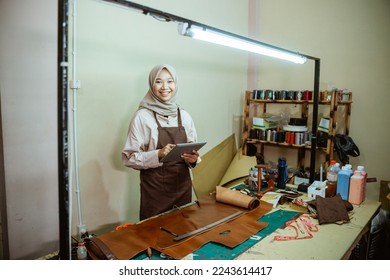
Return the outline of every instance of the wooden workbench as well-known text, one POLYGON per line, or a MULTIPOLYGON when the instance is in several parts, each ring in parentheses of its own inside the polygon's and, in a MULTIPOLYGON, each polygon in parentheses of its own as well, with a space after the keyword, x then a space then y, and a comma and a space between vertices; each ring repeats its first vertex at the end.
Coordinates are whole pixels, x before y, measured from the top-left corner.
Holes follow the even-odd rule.
MULTIPOLYGON (((360 205, 354 205, 354 209, 351 212, 351 218, 350 222, 342 225, 332 224, 319 225, 317 220, 312 221, 318 226, 318 232, 312 233, 314 238, 283 241, 275 241, 274 236, 280 234, 282 230, 279 229, 269 235, 239 256, 235 259, 242 260, 252 260, 256 259, 275 260, 291 259, 292 260, 326 260, 349 259, 353 250, 362 238, 366 238, 370 232, 371 222, 379 211, 381 204, 380 202, 367 200, 360 205)), ((289 210, 289 206, 285 204, 277 206, 277 209, 289 210)), ((367 254, 368 248, 362 248, 367 254)))

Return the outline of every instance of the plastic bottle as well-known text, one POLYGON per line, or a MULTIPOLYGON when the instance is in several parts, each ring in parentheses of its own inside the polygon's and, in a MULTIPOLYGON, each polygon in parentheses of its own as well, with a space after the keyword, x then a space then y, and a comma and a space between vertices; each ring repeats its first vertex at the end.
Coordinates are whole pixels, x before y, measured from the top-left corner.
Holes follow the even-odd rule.
POLYGON ((359 170, 356 170, 352 176, 350 182, 350 189, 348 199, 349 202, 353 204, 360 205, 363 201, 363 190, 362 190, 364 186, 364 177, 359 170))
POLYGON ((327 170, 327 187, 325 193, 325 197, 332 197, 336 195, 337 186, 337 182, 339 167, 339 162, 338 164, 335 160, 331 160, 330 163, 330 164, 327 170))
POLYGON ((249 188, 250 190, 254 191, 258 189, 257 185, 258 179, 258 169, 255 167, 253 167, 250 169, 248 182, 249 188))
POLYGON ((366 194, 367 178, 367 172, 365 170, 364 166, 357 166, 357 171, 358 169, 361 173, 361 174, 364 178, 363 188, 362 193, 363 200, 364 202, 366 198, 366 194))
POLYGON ((286 187, 286 182, 288 175, 286 160, 284 157, 280 157, 278 160, 278 172, 277 187, 280 189, 285 189, 286 187))
POLYGON ((335 165, 335 170, 337 173, 341 170, 340 166, 340 163, 336 162, 335 165))
POLYGON ((77 252, 77 256, 78 260, 87 260, 87 250, 85 246, 85 243, 82 241, 81 240, 78 244, 77 252))
POLYGON ((351 167, 346 165, 347 166, 343 166, 341 170, 339 171, 337 181, 337 192, 335 192, 340 194, 342 199, 344 200, 348 200, 349 191, 350 185, 350 181, 352 173, 352 171, 351 167))

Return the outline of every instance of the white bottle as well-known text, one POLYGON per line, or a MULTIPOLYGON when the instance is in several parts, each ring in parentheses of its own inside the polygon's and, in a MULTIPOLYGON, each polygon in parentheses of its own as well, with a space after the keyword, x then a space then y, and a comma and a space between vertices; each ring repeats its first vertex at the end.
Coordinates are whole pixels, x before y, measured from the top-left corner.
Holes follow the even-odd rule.
POLYGON ((77 256, 78 260, 85 260, 89 259, 87 257, 87 250, 85 246, 85 243, 82 241, 81 240, 78 244, 77 252, 77 256))
POLYGON ((340 163, 336 162, 335 165, 335 170, 337 174, 341 169, 340 166, 340 163))
POLYGON ((363 200, 364 202, 366 198, 366 194, 367 178, 367 172, 365 170, 364 166, 357 166, 357 171, 358 169, 361 173, 361 174, 364 178, 363 188, 362 193, 363 200))
POLYGON ((352 165, 350 164, 346 164, 345 166, 348 170, 352 170, 352 165))

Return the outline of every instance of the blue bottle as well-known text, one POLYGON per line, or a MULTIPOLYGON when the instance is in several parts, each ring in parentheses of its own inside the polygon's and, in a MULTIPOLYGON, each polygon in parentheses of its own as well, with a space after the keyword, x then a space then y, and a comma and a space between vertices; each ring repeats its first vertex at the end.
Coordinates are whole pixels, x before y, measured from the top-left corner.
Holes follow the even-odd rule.
POLYGON ((350 165, 347 165, 342 167, 338 174, 337 185, 337 193, 339 193, 340 194, 342 199, 344 200, 348 200, 350 183, 350 179, 352 175, 352 169, 350 165))
POLYGON ((277 184, 277 188, 281 189, 285 189, 286 187, 286 183, 288 175, 287 169, 287 165, 286 160, 284 157, 280 157, 278 160, 278 173, 277 184))

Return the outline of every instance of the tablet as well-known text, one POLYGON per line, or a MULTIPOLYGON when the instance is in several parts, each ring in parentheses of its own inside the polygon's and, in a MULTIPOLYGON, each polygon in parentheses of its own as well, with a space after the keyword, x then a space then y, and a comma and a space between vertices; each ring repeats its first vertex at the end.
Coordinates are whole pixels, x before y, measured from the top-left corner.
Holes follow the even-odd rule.
POLYGON ((182 161, 181 155, 185 153, 191 154, 193 150, 199 151, 197 150, 201 149, 207 142, 198 142, 196 143, 179 143, 165 156, 159 161, 161 162, 180 161, 182 161))

